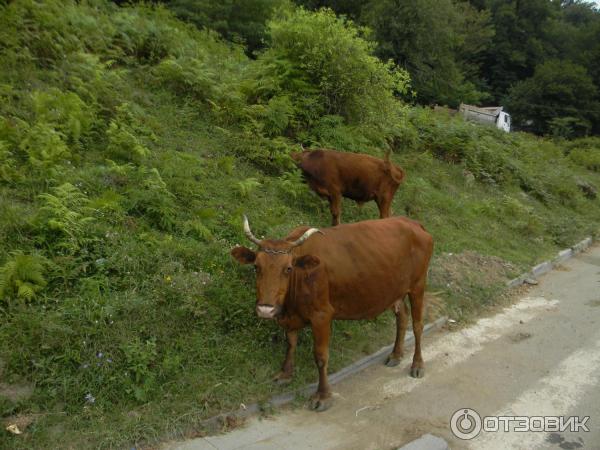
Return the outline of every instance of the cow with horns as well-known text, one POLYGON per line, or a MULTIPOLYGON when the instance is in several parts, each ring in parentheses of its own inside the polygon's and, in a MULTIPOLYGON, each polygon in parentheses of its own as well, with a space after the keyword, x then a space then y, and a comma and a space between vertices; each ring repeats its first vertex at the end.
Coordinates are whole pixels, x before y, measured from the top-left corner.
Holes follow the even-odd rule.
POLYGON ((330 332, 332 320, 353 320, 373 318, 390 308, 396 316, 397 333, 394 347, 386 362, 388 366, 396 366, 403 355, 403 344, 408 322, 409 309, 404 297, 409 298, 415 341, 415 347, 410 375, 419 378, 425 374, 421 351, 421 338, 423 327, 424 294, 428 267, 433 248, 432 236, 418 223, 402 216, 341 225, 320 230, 303 226, 292 230, 285 239, 258 239, 253 234, 244 215, 244 231, 249 240, 258 246, 256 251, 239 245, 230 252, 239 263, 254 265, 256 273, 256 312, 259 317, 276 320, 286 331, 288 346, 281 372, 274 378, 278 382, 289 382, 293 376, 294 354, 300 329, 310 325, 314 338, 314 356, 319 374, 318 390, 311 400, 311 407, 320 412, 331 405, 331 393, 327 377, 330 332))

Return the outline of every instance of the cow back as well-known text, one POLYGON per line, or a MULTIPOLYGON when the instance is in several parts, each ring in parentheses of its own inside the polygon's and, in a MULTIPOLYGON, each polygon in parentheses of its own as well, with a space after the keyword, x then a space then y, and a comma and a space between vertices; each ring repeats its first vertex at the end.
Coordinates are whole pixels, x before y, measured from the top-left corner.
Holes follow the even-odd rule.
POLYGON ((418 223, 404 217, 393 217, 388 219, 372 220, 322 229, 323 235, 317 234, 293 251, 296 256, 311 254, 318 257, 323 265, 329 287, 329 301, 335 310, 335 319, 363 319, 377 316, 397 300, 407 294, 415 284, 423 281, 426 275, 433 248, 433 238, 418 223))

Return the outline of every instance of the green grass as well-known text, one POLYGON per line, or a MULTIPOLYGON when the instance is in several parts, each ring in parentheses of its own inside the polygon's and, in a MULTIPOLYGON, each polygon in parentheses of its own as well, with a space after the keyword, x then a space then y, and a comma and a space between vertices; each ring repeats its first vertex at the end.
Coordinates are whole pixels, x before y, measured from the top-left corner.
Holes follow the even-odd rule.
MULTIPOLYGON (((599 200, 586 198, 577 186, 578 179, 600 186, 595 158, 599 140, 560 142, 482 128, 420 108, 398 107, 391 132, 335 115, 324 116, 300 130, 289 128, 276 135, 264 135, 255 116, 248 120, 247 66, 260 63, 246 59, 239 49, 181 25, 163 11, 140 7, 121 9, 99 2, 99 10, 69 2, 63 13, 34 17, 48 34, 27 28, 33 43, 27 52, 19 44, 19 16, 0 27, 7 44, 0 55, 6 69, 0 75, 0 356, 3 382, 34 384, 33 397, 14 402, 0 396, 0 415, 37 414, 23 436, 0 434, 0 448, 119 448, 192 432, 204 418, 316 381, 310 333, 301 334, 295 383, 283 389, 270 383, 284 357, 285 343, 281 329, 255 317, 253 271, 234 262, 228 253, 235 244, 246 243, 241 226, 242 213, 248 214, 255 234, 281 238, 295 225, 329 226, 329 207, 303 184, 286 154, 300 142, 382 155, 386 140, 394 148, 393 159, 408 172, 394 200, 393 211, 419 219, 435 238, 434 266, 447 254, 468 250, 514 263, 514 275, 597 230, 600 214, 599 200), (155 71, 160 62, 174 56, 192 58, 196 61, 182 62, 183 74, 155 71), (77 94, 83 103, 50 89, 77 94), (37 92, 53 92, 52 96, 32 96, 37 92), (85 402, 90 393, 95 403, 85 402)), ((393 316, 388 313, 373 321, 335 323, 331 350, 331 372, 393 341, 393 316)), ((460 291, 449 287, 446 279, 436 278, 430 290, 440 292, 435 314, 445 313, 465 323, 490 306, 502 289, 502 279, 467 273, 460 291)), ((378 217, 374 203, 361 208, 344 199, 342 221, 349 222, 378 217)))

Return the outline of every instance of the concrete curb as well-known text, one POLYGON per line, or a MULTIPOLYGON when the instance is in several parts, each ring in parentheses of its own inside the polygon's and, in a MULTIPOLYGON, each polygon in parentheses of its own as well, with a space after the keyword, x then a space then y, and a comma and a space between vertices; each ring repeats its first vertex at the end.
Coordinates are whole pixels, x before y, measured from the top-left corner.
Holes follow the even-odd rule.
MULTIPOLYGON (((318 383, 311 383, 311 384, 290 392, 277 395, 273 397, 265 403, 246 405, 238 410, 220 414, 205 420, 201 422, 201 426, 216 431, 219 429, 231 419, 241 419, 258 413, 270 407, 278 407, 291 402, 298 396, 305 396, 315 391, 318 383)), ((383 363, 393 348, 393 344, 381 348, 380 350, 359 360, 335 373, 329 375, 329 381, 332 385, 340 382, 346 378, 363 370, 375 364, 383 363)), ((426 335, 442 327, 447 321, 448 317, 442 317, 424 326, 423 334, 426 335)), ((415 342, 413 333, 406 333, 409 334, 405 339, 405 345, 415 342)))
POLYGON ((558 252, 557 256, 551 260, 544 261, 541 263, 533 267, 530 271, 523 274, 518 277, 507 282, 507 286, 510 288, 516 287, 524 284, 527 279, 535 279, 547 273, 563 262, 575 256, 591 246, 593 242, 592 237, 587 237, 570 248, 558 252))
POLYGON ((425 434, 419 438, 401 447, 396 450, 450 450, 449 446, 445 440, 431 434, 425 434))

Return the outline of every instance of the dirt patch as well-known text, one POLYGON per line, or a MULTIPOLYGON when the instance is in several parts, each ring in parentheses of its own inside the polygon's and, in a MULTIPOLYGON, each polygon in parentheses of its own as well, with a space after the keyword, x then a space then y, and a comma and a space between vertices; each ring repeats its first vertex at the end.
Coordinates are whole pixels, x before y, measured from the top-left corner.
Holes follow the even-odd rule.
POLYGON ((432 285, 442 287, 458 294, 463 293, 470 286, 474 284, 485 286, 490 286, 502 283, 507 281, 516 273, 517 269, 514 265, 498 257, 482 255, 472 251, 466 251, 457 254, 449 253, 438 256, 432 263, 430 275, 430 282, 432 285))
POLYGON ((3 377, 4 363, 1 359, 0 362, 0 399, 4 398, 14 403, 29 399, 33 393, 34 389, 33 385, 25 384, 13 384, 5 383, 1 382, 3 377))
POLYGON ((531 333, 525 332, 519 332, 517 333, 509 336, 509 338, 513 343, 517 343, 527 339, 531 337, 532 335, 531 333))
POLYGON ((0 398, 5 398, 15 403, 19 402, 26 399, 30 398, 33 393, 33 386, 24 384, 22 385, 13 385, 4 383, 0 383, 0 398))

